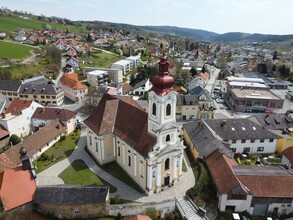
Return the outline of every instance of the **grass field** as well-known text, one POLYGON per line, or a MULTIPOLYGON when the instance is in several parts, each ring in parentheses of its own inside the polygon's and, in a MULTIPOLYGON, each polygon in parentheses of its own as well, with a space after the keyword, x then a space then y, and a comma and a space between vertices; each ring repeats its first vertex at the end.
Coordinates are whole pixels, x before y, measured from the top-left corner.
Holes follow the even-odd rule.
POLYGON ((91 67, 110 68, 112 64, 113 63, 124 59, 124 57, 120 56, 118 56, 104 52, 100 52, 94 51, 91 58, 88 57, 82 58, 79 60, 81 61, 79 65, 82 70, 85 67, 91 67), (91 62, 91 64, 83 64, 82 61, 91 62))
MULTIPOLYGON (((0 58, 19 58, 19 59, 24 57, 28 55, 30 55, 30 50, 32 50, 34 49, 28 46, 11 43, 2 41, 0 41, 0 58)), ((1 24, 1 20, 0 22, 1 24)))
POLYGON ((110 192, 113 193, 117 191, 117 189, 102 179, 90 170, 86 164, 81 160, 76 160, 72 162, 70 166, 65 169, 59 176, 64 182, 66 184, 70 184, 91 185, 109 185, 110 187, 110 192))
POLYGON ((66 30, 66 27, 68 26, 70 31, 73 32, 78 33, 85 32, 86 30, 85 26, 78 27, 76 26, 70 25, 64 25, 52 22, 47 22, 35 20, 33 19, 27 20, 20 18, 9 16, 2 16, 4 15, 0 16, 0 32, 4 32, 7 33, 11 32, 16 31, 20 28, 37 29, 42 29, 42 24, 49 24, 53 29, 66 30))

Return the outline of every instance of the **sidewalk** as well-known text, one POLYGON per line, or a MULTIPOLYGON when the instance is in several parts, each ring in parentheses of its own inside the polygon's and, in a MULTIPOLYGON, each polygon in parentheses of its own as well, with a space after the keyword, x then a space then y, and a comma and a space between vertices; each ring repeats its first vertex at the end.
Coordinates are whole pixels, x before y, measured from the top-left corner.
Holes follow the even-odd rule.
POLYGON ((88 154, 84 148, 86 145, 86 130, 84 127, 81 132, 81 135, 76 147, 72 154, 67 158, 61 161, 40 173, 37 178, 37 185, 52 185, 65 184, 58 176, 61 172, 67 168, 73 161, 78 160, 83 160, 90 169, 100 177, 106 181, 110 183, 117 188, 117 192, 111 195, 111 197, 118 195, 122 199, 140 202, 144 203, 147 202, 159 202, 164 200, 183 197, 188 189, 194 186, 195 182, 193 173, 186 156, 184 156, 188 170, 187 172, 182 172, 179 182, 169 189, 162 192, 158 194, 154 194, 147 196, 138 192, 124 183, 102 170, 88 154))

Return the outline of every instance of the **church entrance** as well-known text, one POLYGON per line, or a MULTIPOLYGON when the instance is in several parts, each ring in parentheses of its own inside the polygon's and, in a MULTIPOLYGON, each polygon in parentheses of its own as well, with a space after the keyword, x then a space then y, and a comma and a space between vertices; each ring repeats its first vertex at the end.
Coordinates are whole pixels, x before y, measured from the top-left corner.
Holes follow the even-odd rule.
POLYGON ((168 176, 164 178, 164 186, 169 186, 170 184, 170 176, 168 176))

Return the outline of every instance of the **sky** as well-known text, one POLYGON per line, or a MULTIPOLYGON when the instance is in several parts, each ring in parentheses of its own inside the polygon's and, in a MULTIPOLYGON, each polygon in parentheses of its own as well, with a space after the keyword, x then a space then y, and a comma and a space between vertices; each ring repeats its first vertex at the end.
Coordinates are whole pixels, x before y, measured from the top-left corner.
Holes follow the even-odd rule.
POLYGON ((138 25, 165 25, 205 30, 218 33, 237 32, 253 33, 272 34, 293 34, 293 15, 292 11, 293 5, 293 0, 0 0, 0 7, 7 7, 13 10, 21 10, 30 12, 37 15, 43 14, 47 16, 54 16, 76 20, 95 20, 138 25))

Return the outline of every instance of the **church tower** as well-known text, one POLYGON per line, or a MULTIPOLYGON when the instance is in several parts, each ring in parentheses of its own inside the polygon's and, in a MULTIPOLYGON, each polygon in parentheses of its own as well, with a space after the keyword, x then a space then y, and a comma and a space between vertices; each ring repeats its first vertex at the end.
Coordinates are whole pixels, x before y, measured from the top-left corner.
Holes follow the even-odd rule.
POLYGON ((154 187, 153 180, 148 179, 148 187, 150 191, 159 192, 161 191, 163 187, 170 186, 179 180, 179 176, 181 176, 182 161, 183 153, 183 147, 181 139, 179 137, 181 131, 176 124, 176 93, 173 89, 174 82, 174 78, 170 76, 168 71, 169 63, 164 53, 159 62, 159 73, 151 78, 153 86, 149 94, 148 121, 148 132, 155 136, 157 138, 157 142, 151 153, 150 151, 148 162, 148 173, 152 171, 152 177, 156 179, 155 188, 154 187))

